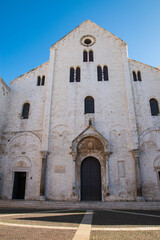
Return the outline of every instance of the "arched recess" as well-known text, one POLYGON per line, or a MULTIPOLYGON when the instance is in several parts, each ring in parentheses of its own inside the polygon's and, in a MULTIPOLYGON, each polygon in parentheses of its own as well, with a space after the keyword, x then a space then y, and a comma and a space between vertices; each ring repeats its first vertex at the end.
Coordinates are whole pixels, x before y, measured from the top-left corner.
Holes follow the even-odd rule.
POLYGON ((39 137, 35 134, 31 132, 22 132, 24 133, 19 133, 14 135, 10 140, 7 145, 6 149, 6 153, 7 153, 5 157, 4 166, 6 170, 5 172, 3 186, 3 193, 6 197, 7 198, 11 199, 13 190, 15 172, 19 172, 19 173, 23 172, 26 173, 26 184, 25 199, 28 199, 34 197, 38 197, 39 191, 38 187, 39 181, 38 177, 37 178, 34 182, 32 181, 31 177, 34 175, 40 176, 39 173, 41 168, 41 164, 40 162, 41 156, 40 152, 41 148, 41 141, 39 137), (32 191, 30 191, 31 186, 32 187, 32 191), (8 184, 9 181, 12 184, 8 184))
POLYGON ((31 163, 29 159, 27 157, 23 156, 19 156, 12 162, 12 166, 13 184, 12 199, 25 199, 26 194, 28 191, 28 173, 31 169, 31 163))
POLYGON ((158 156, 154 161, 153 166, 155 171, 158 170, 160 171, 160 156, 158 156))
POLYGON ((24 172, 29 172, 31 168, 31 163, 29 159, 27 157, 23 156, 18 156, 17 158, 13 160, 12 165, 12 171, 16 171, 21 172, 26 171, 24 172))
POLYGON ((81 165, 84 159, 88 158, 95 158, 100 163, 101 175, 101 191, 102 201, 106 201, 106 196, 109 195, 109 189, 108 168, 108 158, 110 154, 109 147, 109 143, 99 132, 95 130, 93 126, 89 126, 86 130, 81 133, 78 137, 73 140, 72 145, 72 154, 75 165, 75 176, 73 190, 74 188, 74 194, 78 196, 78 200, 81 200, 81 165))
POLYGON ((158 149, 156 150, 160 149, 160 140, 159 142, 160 136, 160 128, 156 127, 152 127, 154 128, 147 129, 143 132, 140 134, 139 139, 139 145, 141 146, 146 142, 153 142, 155 143, 155 147, 158 149))
POLYGON ((15 143, 15 139, 17 142, 18 138, 21 144, 21 137, 23 141, 26 137, 29 137, 33 139, 34 144, 39 144, 37 145, 41 144, 41 140, 35 133, 31 132, 22 132, 24 133, 20 133, 13 136, 10 140, 7 145, 7 152, 8 152, 10 147, 13 143, 14 141, 15 143))

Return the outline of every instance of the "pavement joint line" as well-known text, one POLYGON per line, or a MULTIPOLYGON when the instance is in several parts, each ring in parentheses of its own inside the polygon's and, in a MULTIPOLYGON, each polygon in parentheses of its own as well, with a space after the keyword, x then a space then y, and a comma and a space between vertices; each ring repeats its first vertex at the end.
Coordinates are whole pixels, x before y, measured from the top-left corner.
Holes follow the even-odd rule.
MULTIPOLYGON (((79 212, 75 213, 70 213, 72 212, 68 213, 63 213, 56 212, 52 213, 48 213, 49 216, 64 216, 73 215, 77 215, 84 214, 79 212)), ((0 219, 2 216, 2 218, 6 216, 7 217, 12 217, 20 216, 24 217, 22 216, 32 215, 30 216, 35 215, 33 216, 38 215, 47 215, 44 213, 34 213, 36 214, 32 213, 30 214, 24 214, 20 215, 20 214, 15 215, 17 214, 13 215, 0 215, 0 219)))
MULTIPOLYGON (((109 228, 111 227, 105 228, 101 228, 91 227, 90 231, 160 231, 160 227, 121 227, 113 228, 115 227, 109 228)), ((8 223, 0 222, 0 225, 5 226, 17 227, 30 228, 34 228, 49 229, 66 230, 77 230, 77 232, 79 228, 77 227, 73 227, 57 226, 48 226, 36 225, 20 224, 8 223)), ((90 238, 86 238, 82 237, 83 238, 77 238, 77 240, 84 239, 88 239, 90 238)))
POLYGON ((105 211, 115 212, 127 214, 137 215, 149 217, 153 217, 160 218, 160 216, 159 215, 155 215, 140 213, 138 213, 125 211, 111 210, 107 210, 105 211))
POLYGON ((6 226, 17 227, 30 228, 34 228, 49 229, 54 229, 69 230, 76 230, 79 228, 77 227, 73 227, 57 226, 50 226, 36 225, 22 224, 18 224, 10 223, 0 222, 0 225, 6 226))
POLYGON ((72 240, 88 240, 90 239, 91 225, 92 225, 93 211, 91 210, 87 210, 80 224, 78 229, 75 234, 72 240))
POLYGON ((113 228, 115 227, 109 228, 111 227, 105 228, 98 228, 92 227, 91 230, 94 231, 160 231, 160 227, 121 227, 113 228))
MULTIPOLYGON (((24 215, 36 214, 47 213, 57 213, 61 212, 59 213, 63 212, 61 213, 66 212, 71 210, 69 209, 67 210, 61 210, 57 211, 59 210, 47 211, 36 212, 24 213, 15 213, 11 214, 13 213, 7 214, 0 214, 0 218, 3 217, 15 216, 24 215)), ((74 214, 73 212, 72 214, 74 214)))

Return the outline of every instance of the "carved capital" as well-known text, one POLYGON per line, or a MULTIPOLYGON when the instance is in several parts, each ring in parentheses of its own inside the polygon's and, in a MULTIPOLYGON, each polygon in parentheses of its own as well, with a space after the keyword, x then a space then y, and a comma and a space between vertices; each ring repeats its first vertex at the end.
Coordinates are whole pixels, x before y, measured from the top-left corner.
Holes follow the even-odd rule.
POLYGON ((106 151, 105 153, 104 151, 104 156, 108 158, 110 155, 111 154, 114 152, 106 151))
POLYGON ((129 152, 131 152, 133 157, 135 161, 135 164, 138 165, 139 165, 139 157, 140 149, 134 149, 129 152))
POLYGON ((74 161, 76 161, 77 152, 71 152, 73 160, 74 161))
POLYGON ((43 159, 47 159, 47 158, 49 154, 49 152, 47 151, 41 151, 41 155, 43 159))
POLYGON ((134 149, 130 151, 132 154, 134 159, 137 159, 139 157, 140 149, 134 149))

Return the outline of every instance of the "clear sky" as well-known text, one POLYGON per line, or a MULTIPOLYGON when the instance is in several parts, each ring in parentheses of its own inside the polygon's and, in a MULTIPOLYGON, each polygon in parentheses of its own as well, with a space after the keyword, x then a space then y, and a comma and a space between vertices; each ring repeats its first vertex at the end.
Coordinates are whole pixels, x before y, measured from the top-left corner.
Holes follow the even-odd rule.
POLYGON ((0 0, 0 71, 0 75, 7 83, 17 77, 27 72, 45 62, 49 60, 49 47, 80 24, 84 21, 88 19, 92 21, 124 40, 128 45, 129 58, 157 67, 160 65, 160 0, 58 0, 0 0))

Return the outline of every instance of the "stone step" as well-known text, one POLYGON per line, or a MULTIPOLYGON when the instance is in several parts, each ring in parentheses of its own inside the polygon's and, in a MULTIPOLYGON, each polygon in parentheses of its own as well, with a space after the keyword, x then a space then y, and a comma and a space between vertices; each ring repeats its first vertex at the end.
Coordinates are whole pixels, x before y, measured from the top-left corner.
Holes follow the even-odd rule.
POLYGON ((20 208, 49 209, 94 209, 125 209, 144 210, 160 210, 160 202, 77 202, 57 201, 43 201, 45 200, 38 201, 18 200, 0 200, 0 208, 20 208))

